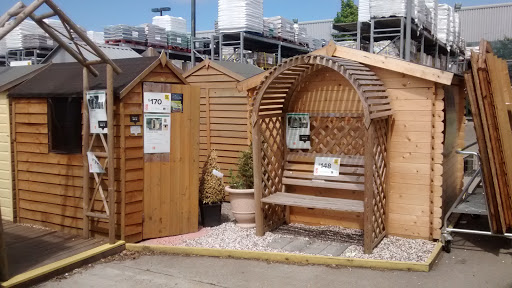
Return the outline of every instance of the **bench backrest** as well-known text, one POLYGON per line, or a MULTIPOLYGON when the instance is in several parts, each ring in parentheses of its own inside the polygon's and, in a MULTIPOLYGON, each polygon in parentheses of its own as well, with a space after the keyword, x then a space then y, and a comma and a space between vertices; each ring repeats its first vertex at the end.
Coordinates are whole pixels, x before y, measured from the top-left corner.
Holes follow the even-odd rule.
POLYGON ((364 156, 337 155, 297 152, 288 152, 285 164, 285 168, 283 176, 283 185, 294 185, 338 189, 364 191, 364 156), (316 157, 330 157, 341 158, 340 165, 340 176, 315 176, 313 172, 316 157))

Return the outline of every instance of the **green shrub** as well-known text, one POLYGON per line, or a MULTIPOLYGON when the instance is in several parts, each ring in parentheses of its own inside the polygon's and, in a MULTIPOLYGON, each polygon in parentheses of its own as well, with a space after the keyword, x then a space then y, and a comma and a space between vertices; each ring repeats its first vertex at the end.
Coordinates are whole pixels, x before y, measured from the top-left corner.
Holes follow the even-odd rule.
POLYGON ((204 166, 202 172, 199 190, 200 188, 200 201, 204 204, 208 204, 219 203, 223 201, 225 196, 224 187, 222 179, 212 174, 213 170, 216 170, 220 172, 220 168, 217 162, 217 154, 215 150, 212 150, 210 153, 204 166))
POLYGON ((234 176, 232 170, 230 170, 230 188, 235 189, 254 189, 254 181, 253 162, 252 145, 249 150, 241 152, 241 155, 238 160, 238 174, 234 176))

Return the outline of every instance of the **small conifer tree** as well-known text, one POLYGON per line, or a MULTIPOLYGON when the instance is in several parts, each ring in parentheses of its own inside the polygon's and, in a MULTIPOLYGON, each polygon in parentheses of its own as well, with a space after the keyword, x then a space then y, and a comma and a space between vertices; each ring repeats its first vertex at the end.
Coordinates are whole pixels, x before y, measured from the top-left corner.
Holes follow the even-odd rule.
POLYGON ((220 171, 220 168, 217 162, 217 154, 215 150, 212 150, 209 155, 205 164, 203 168, 200 183, 200 201, 204 204, 210 204, 219 203, 223 201, 225 193, 223 184, 222 179, 213 174, 214 170, 220 171))

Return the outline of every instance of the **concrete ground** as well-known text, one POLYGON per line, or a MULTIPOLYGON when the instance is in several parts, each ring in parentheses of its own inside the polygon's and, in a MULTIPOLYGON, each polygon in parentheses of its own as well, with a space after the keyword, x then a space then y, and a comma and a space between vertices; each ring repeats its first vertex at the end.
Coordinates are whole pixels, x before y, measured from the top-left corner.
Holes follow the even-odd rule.
POLYGON ((451 254, 442 253, 432 271, 428 273, 396 271, 381 271, 353 268, 336 268, 320 266, 303 266, 280 264, 271 264, 259 261, 163 255, 143 256, 138 259, 100 264, 61 280, 53 280, 43 284, 39 287, 208 287, 466 287, 512 287, 512 248, 509 240, 497 238, 465 236, 466 237, 456 237, 451 254))

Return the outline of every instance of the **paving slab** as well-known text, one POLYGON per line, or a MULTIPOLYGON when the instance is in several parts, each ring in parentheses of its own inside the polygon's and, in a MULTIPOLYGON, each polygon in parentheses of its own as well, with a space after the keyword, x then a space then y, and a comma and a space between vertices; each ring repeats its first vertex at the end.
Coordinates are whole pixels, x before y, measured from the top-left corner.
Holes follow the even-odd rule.
POLYGON ((299 252, 311 244, 311 241, 306 239, 299 238, 295 238, 292 242, 282 248, 284 251, 291 252, 299 252))
POLYGON ((346 249, 352 245, 353 244, 341 243, 331 243, 331 244, 319 253, 318 252, 319 255, 328 256, 334 256, 336 257, 341 255, 346 249))
POLYGON ((281 249, 295 240, 296 238, 283 237, 281 238, 276 238, 271 241, 268 245, 269 248, 274 249, 281 249))
POLYGON ((301 251, 300 252, 307 254, 317 254, 319 253, 328 247, 331 243, 322 241, 315 241, 310 244, 310 245, 306 247, 301 251))

